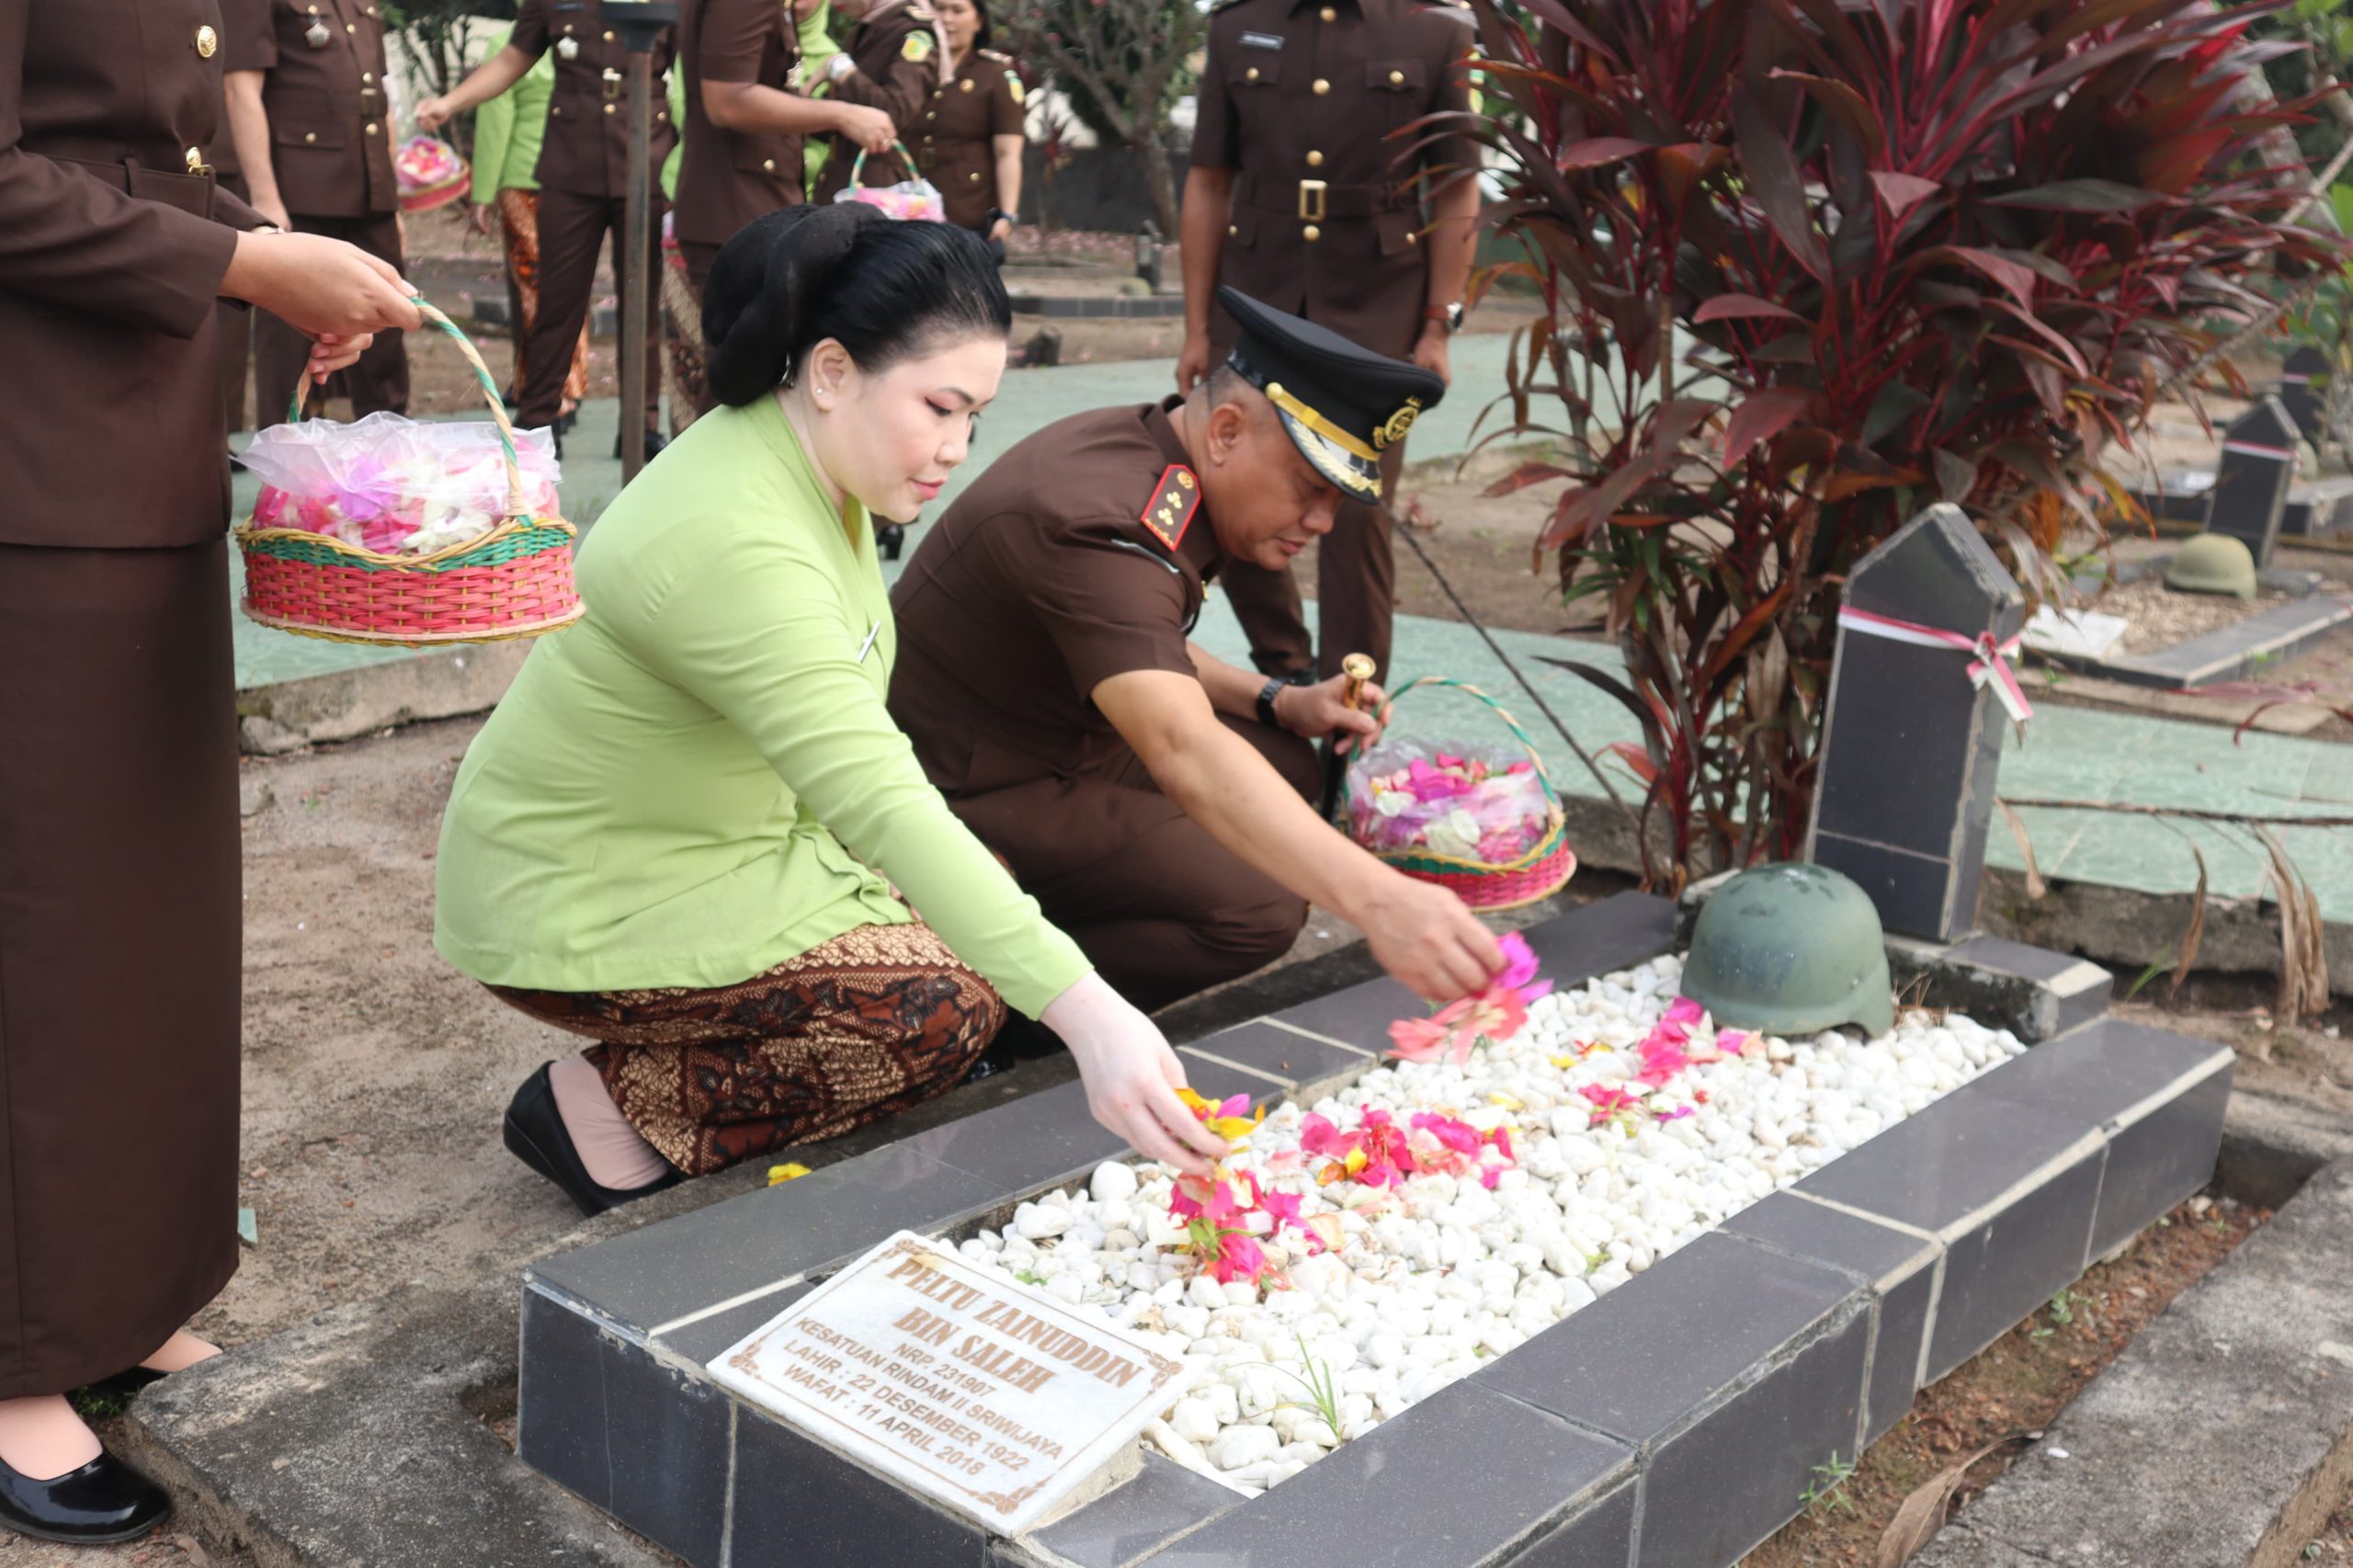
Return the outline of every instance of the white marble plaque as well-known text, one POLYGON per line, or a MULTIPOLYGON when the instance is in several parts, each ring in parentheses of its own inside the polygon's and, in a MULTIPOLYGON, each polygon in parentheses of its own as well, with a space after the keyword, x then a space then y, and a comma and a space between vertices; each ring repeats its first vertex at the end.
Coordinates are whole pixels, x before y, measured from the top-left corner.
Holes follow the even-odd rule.
POLYGON ((1179 1361, 1040 1292, 980 1270, 942 1244, 903 1231, 725 1352, 710 1369, 717 1381, 804 1433, 1000 1535, 1019 1534, 1114 1456, 1182 1392, 1185 1372, 1179 1361))

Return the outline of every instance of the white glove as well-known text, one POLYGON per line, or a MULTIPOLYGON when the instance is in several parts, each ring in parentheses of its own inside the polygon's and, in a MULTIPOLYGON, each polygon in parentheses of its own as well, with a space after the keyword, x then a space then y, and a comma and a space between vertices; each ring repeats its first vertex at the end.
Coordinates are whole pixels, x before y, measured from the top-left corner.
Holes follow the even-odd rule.
POLYGON ((1174 1091, 1187 1084, 1182 1065, 1155 1025, 1114 991, 1098 974, 1091 971, 1049 1004, 1039 1020, 1064 1041, 1077 1064, 1094 1119, 1146 1155, 1195 1176, 1206 1175, 1213 1160, 1230 1152, 1230 1145, 1199 1121, 1174 1091))

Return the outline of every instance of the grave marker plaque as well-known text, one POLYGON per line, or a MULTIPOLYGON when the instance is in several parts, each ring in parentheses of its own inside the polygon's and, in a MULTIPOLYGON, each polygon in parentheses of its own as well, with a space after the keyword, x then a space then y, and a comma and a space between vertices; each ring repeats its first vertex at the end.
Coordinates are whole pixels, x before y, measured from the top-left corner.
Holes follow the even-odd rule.
POLYGON ((1123 1449, 1183 1391, 1184 1365, 1115 1327, 976 1267, 944 1245, 902 1231, 710 1363, 716 1381, 811 1437, 946 1508, 1007 1537, 1025 1530, 1123 1449))
POLYGON ((1849 577, 1836 647, 1806 858, 1851 876, 1872 898, 1888 931, 1949 941, 1974 925, 2005 718, 1994 666, 1982 686, 1969 673, 1982 637, 2002 645, 2021 632, 2025 597, 1960 507, 1938 504, 1914 518, 1861 560, 1849 577))
POLYGON ((2270 565, 2281 525, 2284 506, 2296 466, 2297 426, 2277 397, 2265 396, 2225 429, 2215 485, 2209 497, 2205 521, 2206 531, 2229 534, 2246 543, 2258 569, 2270 565))
POLYGON ((2332 369, 2328 356, 2317 347, 2307 346, 2292 351, 2284 361, 2278 397, 2302 435, 2317 453, 2325 437, 2324 413, 2326 381, 2332 369))

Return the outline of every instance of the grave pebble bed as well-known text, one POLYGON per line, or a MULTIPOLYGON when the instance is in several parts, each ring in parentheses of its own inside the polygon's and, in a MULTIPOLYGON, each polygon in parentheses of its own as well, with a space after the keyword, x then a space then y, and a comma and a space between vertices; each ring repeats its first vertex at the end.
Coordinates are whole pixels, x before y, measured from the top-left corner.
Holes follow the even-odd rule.
POLYGON ((1643 1043, 1694 1010, 1677 1002, 1682 959, 1671 954, 1530 1003, 1525 1026, 1502 1041, 1486 1040, 1463 1062, 1389 1062, 1310 1106, 1285 1101, 1238 1142, 1224 1172, 1248 1172, 1258 1191, 1298 1200, 1296 1227, 1258 1209, 1243 1221, 1273 1271, 1267 1289, 1240 1277, 1220 1283, 1187 1251, 1185 1223, 1169 1213, 1175 1178, 1157 1164, 1105 1163, 1085 1188, 1062 1188, 1021 1204, 1002 1230, 983 1230, 959 1244, 969 1260, 1153 1340, 1187 1363, 1193 1389, 1143 1434, 1166 1457, 1241 1494, 1256 1495, 1586 1306, 1769 1193, 1787 1187, 2026 1048, 2014 1037, 1956 1014, 1905 1010, 1885 1037, 1843 1028, 1793 1040, 1718 1029, 1701 1014, 1665 1056, 1646 1055, 1643 1043), (1472 1154, 1413 1132, 1431 1169, 1378 1187, 1334 1170, 1313 1117, 1346 1135, 1370 1112, 1406 1137, 1416 1114, 1444 1116, 1481 1137, 1472 1154))

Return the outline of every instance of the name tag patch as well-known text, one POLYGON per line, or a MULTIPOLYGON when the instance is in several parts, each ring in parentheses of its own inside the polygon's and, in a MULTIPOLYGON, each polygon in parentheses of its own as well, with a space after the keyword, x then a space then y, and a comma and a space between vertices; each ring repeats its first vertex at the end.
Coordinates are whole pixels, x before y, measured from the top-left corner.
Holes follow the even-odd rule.
POLYGON ((1245 31, 1240 35, 1243 47, 1279 51, 1283 48, 1284 40, 1281 36, 1252 31, 1245 31))

